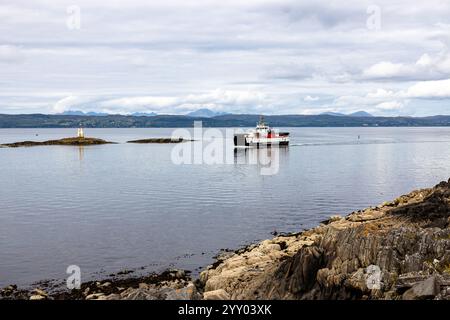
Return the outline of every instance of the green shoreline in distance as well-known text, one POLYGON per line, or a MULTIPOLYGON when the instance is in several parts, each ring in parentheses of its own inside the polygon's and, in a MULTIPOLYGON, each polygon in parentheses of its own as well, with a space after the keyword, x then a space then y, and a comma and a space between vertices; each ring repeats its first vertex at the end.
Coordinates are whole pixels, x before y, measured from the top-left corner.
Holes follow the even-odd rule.
MULTIPOLYGON (((211 118, 193 117, 181 115, 134 116, 122 115, 92 116, 33 114, 12 115, 8 114, 0 114, 0 128, 4 129, 9 128, 131 128, 192 128, 195 121, 202 121, 202 127, 254 127, 260 116, 259 114, 233 114, 217 116, 211 118)), ((265 120, 273 127, 433 127, 450 126, 450 115, 440 115, 424 117, 363 117, 320 115, 266 115, 265 120)))

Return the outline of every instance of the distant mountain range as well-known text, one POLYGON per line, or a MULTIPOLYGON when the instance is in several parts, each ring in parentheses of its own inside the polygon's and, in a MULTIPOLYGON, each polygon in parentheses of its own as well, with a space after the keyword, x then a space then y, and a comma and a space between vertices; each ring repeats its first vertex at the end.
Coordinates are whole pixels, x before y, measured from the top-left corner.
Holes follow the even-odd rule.
MULTIPOLYGON (((206 108, 202 108, 185 114, 186 116, 193 117, 212 118, 218 116, 224 115, 228 115, 230 113, 222 112, 217 112, 206 108)), ((114 114, 91 112, 85 112, 77 110, 69 110, 63 112, 57 115, 65 115, 88 116, 105 116, 112 115, 114 114)), ((370 113, 363 111, 358 111, 353 113, 347 114, 333 112, 329 112, 321 113, 321 115, 339 116, 360 117, 374 117, 370 113)), ((157 116, 158 114, 154 112, 136 112, 129 115, 134 116, 157 116)))
POLYGON ((373 117, 373 115, 367 112, 363 111, 358 111, 353 113, 347 114, 332 112, 327 112, 320 114, 323 115, 340 116, 358 117, 373 117))
POLYGON ((145 116, 143 117, 157 116, 157 113, 152 112, 148 113, 144 112, 137 112, 130 114, 133 116, 145 116))
MULTIPOLYGON (((57 115, 34 114, 12 115, 0 114, 0 128, 73 128, 81 126, 87 128, 120 128, 173 127, 192 127, 195 121, 202 121, 204 127, 254 127, 259 119, 259 115, 251 114, 229 114, 207 117, 180 115, 154 115, 150 116, 132 115, 76 115, 61 114, 57 115)), ((323 115, 275 115, 265 116, 266 123, 274 127, 406 127, 435 126, 450 126, 450 116, 412 117, 389 117, 338 115, 321 114, 323 115)))
POLYGON ((192 117, 202 117, 209 118, 217 116, 224 115, 228 114, 229 113, 221 112, 216 112, 209 109, 205 109, 199 109, 195 111, 188 113, 185 115, 192 117))
MULTIPOLYGON (((228 113, 222 112, 216 112, 209 109, 203 108, 187 113, 186 116, 193 117, 200 117, 209 118, 221 115, 224 115, 228 113)), ((65 115, 88 116, 103 116, 114 115, 112 114, 105 113, 89 112, 85 112, 77 110, 69 110, 63 112, 57 115, 65 115)), ((158 114, 154 112, 137 112, 129 114, 132 116, 146 116, 148 117, 153 116, 157 116, 158 114)))
POLYGON ((85 116, 107 116, 110 114, 106 113, 88 112, 79 111, 75 110, 69 110, 61 113, 58 115, 68 115, 85 116))

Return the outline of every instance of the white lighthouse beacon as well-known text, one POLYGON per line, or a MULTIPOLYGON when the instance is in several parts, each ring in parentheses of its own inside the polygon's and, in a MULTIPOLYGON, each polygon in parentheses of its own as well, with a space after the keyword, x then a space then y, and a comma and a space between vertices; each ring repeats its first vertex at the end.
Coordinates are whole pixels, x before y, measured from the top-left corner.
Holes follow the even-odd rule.
POLYGON ((78 128, 77 135, 78 138, 84 138, 84 133, 83 128, 79 127, 81 128, 78 128))

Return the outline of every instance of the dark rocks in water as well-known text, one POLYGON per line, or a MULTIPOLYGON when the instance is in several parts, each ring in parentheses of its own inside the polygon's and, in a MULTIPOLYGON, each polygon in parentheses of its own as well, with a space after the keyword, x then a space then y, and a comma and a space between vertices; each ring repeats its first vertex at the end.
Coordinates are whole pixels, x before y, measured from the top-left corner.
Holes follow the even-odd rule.
POLYGON ((167 143, 179 143, 183 142, 192 141, 192 140, 185 139, 180 137, 181 138, 152 138, 136 140, 127 141, 127 143, 147 144, 155 143, 157 144, 162 143, 160 144, 167 143))
POLYGON ((397 199, 393 202, 355 212, 343 218, 336 216, 331 218, 315 228, 290 237, 276 237, 271 240, 265 240, 247 252, 237 253, 203 272, 200 277, 206 292, 223 289, 233 299, 442 299, 450 300, 450 181, 441 183, 433 188, 414 191, 397 199))
POLYGON ((188 300, 193 300, 200 299, 201 295, 198 290, 196 285, 189 276, 189 271, 175 269, 171 269, 158 274, 151 274, 146 276, 134 277, 121 277, 97 281, 93 281, 82 283, 80 289, 67 290, 67 289, 51 292, 44 291, 43 289, 37 288, 30 290, 20 290, 14 285, 8 286, 0 290, 0 300, 4 299, 9 300, 165 300, 169 299, 188 300))
POLYGON ((132 270, 125 269, 125 270, 120 271, 116 274, 119 275, 125 275, 135 272, 132 270))
POLYGON ((18 289, 17 285, 10 285, 2 289, 0 289, 0 299, 9 300, 28 299, 29 293, 28 291, 24 290, 18 289))
POLYGON ((4 144, 0 146, 13 148, 20 147, 44 146, 55 145, 78 146, 98 145, 107 144, 113 144, 113 142, 106 141, 102 139, 92 138, 70 137, 72 138, 65 138, 57 140, 50 140, 41 142, 37 141, 27 141, 11 143, 4 144))
MULTIPOLYGON (((59 292, 53 295, 54 299, 59 300, 70 300, 74 299, 79 300, 116 300, 120 299, 129 300, 145 300, 166 299, 169 291, 173 293, 177 290, 188 286, 191 281, 189 275, 189 271, 174 269, 165 271, 160 274, 152 274, 145 276, 123 277, 98 281, 93 281, 82 283, 81 288, 77 290, 59 292)), ((130 275, 129 269, 118 273, 116 275, 130 275)))
MULTIPOLYGON (((0 144, 0 148, 10 147, 12 148, 21 147, 44 146, 53 145, 82 146, 94 145, 111 144, 115 144, 115 142, 111 142, 96 138, 88 138, 72 137, 70 138, 65 138, 57 140, 51 140, 39 142, 40 141, 26 141, 11 143, 4 144, 0 144)), ((181 138, 153 138, 137 140, 128 141, 127 143, 145 144, 149 144, 153 143, 157 144, 170 143, 178 143, 190 141, 194 140, 185 139, 181 138)))

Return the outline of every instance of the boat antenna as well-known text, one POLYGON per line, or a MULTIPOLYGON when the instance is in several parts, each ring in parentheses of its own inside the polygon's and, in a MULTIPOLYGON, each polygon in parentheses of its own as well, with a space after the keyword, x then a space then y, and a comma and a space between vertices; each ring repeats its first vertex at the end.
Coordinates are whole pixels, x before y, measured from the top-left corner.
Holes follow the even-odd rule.
POLYGON ((260 115, 259 124, 260 125, 265 125, 264 119, 264 115, 260 115))

